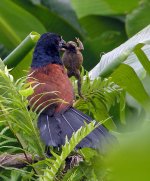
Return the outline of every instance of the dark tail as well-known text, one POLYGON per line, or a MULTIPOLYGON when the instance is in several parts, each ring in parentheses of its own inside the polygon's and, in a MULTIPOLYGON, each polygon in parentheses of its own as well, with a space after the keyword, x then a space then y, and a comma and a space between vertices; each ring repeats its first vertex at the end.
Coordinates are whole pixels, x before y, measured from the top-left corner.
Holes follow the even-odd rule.
MULTIPOLYGON (((63 113, 58 115, 53 116, 51 117, 45 114, 41 114, 39 117, 38 124, 40 131, 41 138, 47 146, 51 146, 58 147, 65 144, 65 140, 66 136, 70 139, 72 135, 72 133, 76 131, 82 126, 86 123, 85 122, 89 123, 93 120, 90 117, 75 109, 71 107, 63 113)), ((112 137, 104 126, 101 125, 93 131, 80 142, 76 147, 77 149, 79 148, 88 147, 98 149, 102 149, 102 145, 105 143, 109 142, 110 138, 112 137)))

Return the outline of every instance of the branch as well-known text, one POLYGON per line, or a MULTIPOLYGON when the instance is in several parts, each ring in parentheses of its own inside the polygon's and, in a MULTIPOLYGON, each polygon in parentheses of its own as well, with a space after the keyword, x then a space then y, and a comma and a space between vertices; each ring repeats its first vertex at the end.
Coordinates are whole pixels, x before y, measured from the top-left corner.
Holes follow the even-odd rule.
POLYGON ((26 154, 28 155, 25 156, 24 153, 20 153, 12 155, 10 154, 5 153, 5 154, 0 155, 0 168, 1 166, 4 167, 9 167, 22 168, 28 165, 39 161, 40 160, 41 160, 43 159, 37 156, 34 157, 30 154, 26 154), (27 163, 27 159, 28 158, 28 161, 27 163), (26 159, 26 157, 27 156, 27 157, 27 158, 26 159))

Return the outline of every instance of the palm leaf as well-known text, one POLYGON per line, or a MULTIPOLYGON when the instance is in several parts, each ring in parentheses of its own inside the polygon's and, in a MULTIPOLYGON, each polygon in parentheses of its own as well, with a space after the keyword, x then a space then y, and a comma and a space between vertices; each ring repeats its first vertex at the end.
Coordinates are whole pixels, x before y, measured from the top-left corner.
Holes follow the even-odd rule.
MULTIPOLYGON (((125 63, 132 66, 135 70, 137 72, 138 59, 136 57, 134 53, 133 55, 134 50, 137 45, 143 43, 141 44, 148 45, 150 42, 150 25, 148 26, 137 34, 131 38, 123 44, 116 48, 110 52, 102 56, 101 60, 100 61, 89 73, 89 75, 92 80, 99 76, 106 76, 113 72, 121 63, 125 63)), ((150 56, 149 51, 148 51, 150 48, 150 46, 145 46, 144 45, 143 50, 149 58, 150 56)), ((144 68, 138 66, 138 71, 144 68)))

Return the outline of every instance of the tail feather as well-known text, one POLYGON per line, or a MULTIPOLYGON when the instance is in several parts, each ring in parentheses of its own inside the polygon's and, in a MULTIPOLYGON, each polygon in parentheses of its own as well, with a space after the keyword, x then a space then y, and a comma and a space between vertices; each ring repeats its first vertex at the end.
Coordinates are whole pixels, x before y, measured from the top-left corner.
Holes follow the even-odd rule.
MULTIPOLYGON (((85 122, 89 124, 92 120, 91 118, 80 111, 77 110, 71 107, 71 108, 60 114, 52 116, 51 117, 45 114, 41 114, 39 117, 38 124, 40 131, 41 138, 47 146, 53 146, 58 147, 65 144, 65 140, 66 136, 70 139, 73 133, 77 131, 81 126, 84 126, 85 122)), ((104 142, 106 142, 111 139, 109 138, 111 137, 109 133, 105 127, 101 125, 100 125, 80 142, 76 147, 77 149, 80 148, 86 147, 95 148, 99 148, 101 149, 104 142)))
POLYGON ((61 139, 60 135, 61 133, 61 129, 58 122, 55 118, 56 117, 49 117, 49 116, 45 114, 41 114, 39 117, 38 124, 38 126, 40 130, 40 135, 42 139, 47 146, 49 145, 56 146, 56 147, 60 145, 61 145, 61 139))

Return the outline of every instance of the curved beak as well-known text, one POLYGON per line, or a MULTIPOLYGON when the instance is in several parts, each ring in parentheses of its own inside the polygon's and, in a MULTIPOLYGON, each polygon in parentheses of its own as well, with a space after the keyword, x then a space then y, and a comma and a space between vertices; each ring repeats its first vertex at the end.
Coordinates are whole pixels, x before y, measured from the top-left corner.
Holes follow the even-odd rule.
POLYGON ((61 37, 61 41, 59 43, 59 48, 62 49, 62 48, 66 48, 66 43, 61 37))

